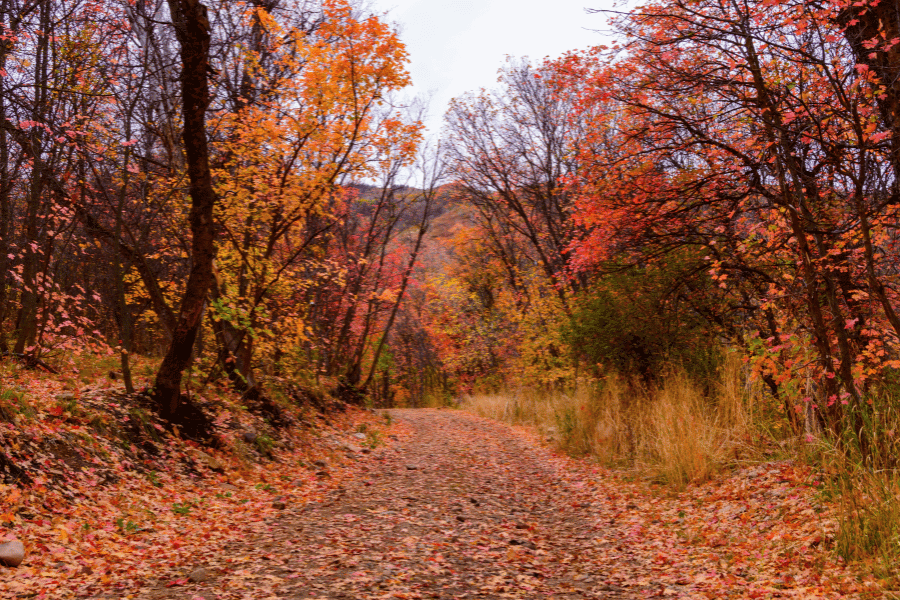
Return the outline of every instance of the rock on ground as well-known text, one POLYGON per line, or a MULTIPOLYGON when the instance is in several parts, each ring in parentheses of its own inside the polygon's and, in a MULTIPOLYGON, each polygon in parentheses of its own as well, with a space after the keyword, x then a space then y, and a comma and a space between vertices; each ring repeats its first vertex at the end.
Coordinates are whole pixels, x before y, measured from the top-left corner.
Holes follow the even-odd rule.
POLYGON ((0 564, 1 564, 11 567, 17 567, 24 561, 24 546, 19 540, 13 540, 5 543, 0 543, 0 564))
POLYGON ((188 578, 191 582, 199 583, 208 581, 210 579, 210 575, 207 569, 200 567, 191 572, 188 578))

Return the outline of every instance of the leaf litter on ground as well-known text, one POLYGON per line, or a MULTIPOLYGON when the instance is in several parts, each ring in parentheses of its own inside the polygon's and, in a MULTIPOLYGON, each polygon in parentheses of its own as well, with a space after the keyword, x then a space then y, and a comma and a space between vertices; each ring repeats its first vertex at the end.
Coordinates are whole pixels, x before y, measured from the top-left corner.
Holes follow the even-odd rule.
POLYGON ((358 428, 377 432, 382 420, 368 411, 350 411, 323 419, 308 413, 309 421, 278 432, 277 449, 265 451, 240 439, 249 416, 223 409, 220 418, 221 451, 169 434, 152 416, 134 409, 132 399, 121 388, 107 385, 88 386, 71 393, 58 381, 23 376, 16 382, 18 391, 28 397, 28 415, 0 412, 0 451, 16 465, 16 474, 29 480, 28 484, 0 483, 0 542, 16 538, 25 545, 26 560, 14 570, 0 566, 0 598, 130 598, 140 589, 157 585, 182 586, 196 567, 217 568, 223 547, 232 541, 257 536, 268 519, 285 507, 314 500, 345 478, 350 455, 361 450, 350 433, 358 428))
MULTIPOLYGON (((23 598, 573 598, 827 598, 880 596, 877 586, 838 560, 830 549, 836 527, 832 509, 816 499, 809 470, 791 462, 764 463, 741 469, 724 478, 676 493, 551 451, 531 432, 453 410, 390 410, 396 423, 389 428, 371 412, 354 410, 284 432, 278 448, 255 454, 240 439, 239 415, 223 410, 216 423, 231 422, 223 452, 159 432, 161 443, 143 447, 97 432, 135 417, 120 389, 96 386, 78 390, 78 405, 92 409, 81 415, 59 409, 61 387, 50 379, 20 381, 33 403, 35 415, 0 422, 1 447, 34 477, 30 486, 0 485, 0 542, 14 536, 26 545, 26 561, 0 578, 0 597, 23 598)), ((157 429, 149 419, 146 435, 157 429)))
MULTIPOLYGON (((750 466, 718 481, 692 487, 680 493, 626 479, 628 474, 601 469, 587 460, 574 460, 542 447, 534 434, 454 410, 390 410, 402 434, 398 443, 378 449, 352 466, 343 483, 317 499, 266 521, 256 538, 236 541, 225 549, 231 565, 218 579, 197 586, 201 597, 229 599, 260 597, 309 599, 356 598, 815 598, 880 597, 878 587, 841 563, 828 548, 836 525, 828 507, 817 502, 806 469, 786 461, 750 466)), ((155 589, 141 598, 177 598, 170 590, 155 589)))

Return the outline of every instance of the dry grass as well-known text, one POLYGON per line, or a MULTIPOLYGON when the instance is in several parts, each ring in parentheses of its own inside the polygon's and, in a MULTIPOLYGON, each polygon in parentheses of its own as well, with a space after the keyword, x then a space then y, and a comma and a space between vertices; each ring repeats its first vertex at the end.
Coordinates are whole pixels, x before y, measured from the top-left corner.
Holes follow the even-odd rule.
POLYGON ((850 467, 828 482, 828 492, 837 495, 839 528, 836 538, 836 551, 843 559, 866 563, 876 576, 895 587, 900 583, 900 568, 897 561, 900 556, 900 479, 895 472, 874 472, 850 467))
POLYGON ((813 467, 819 478, 814 483, 823 499, 834 503, 839 524, 834 550, 847 561, 863 564, 888 587, 900 588, 900 442, 896 424, 900 423, 900 395, 873 398, 855 418, 865 435, 865 443, 849 429, 841 440, 795 436, 783 439, 769 405, 753 406, 760 390, 749 390, 737 359, 725 364, 713 392, 706 394, 682 374, 673 371, 656 390, 636 390, 613 376, 594 389, 583 387, 571 394, 522 391, 499 395, 466 397, 462 407, 483 416, 515 424, 533 426, 562 450, 573 455, 590 455, 608 465, 635 468, 639 474, 680 489, 709 479, 749 454, 757 458, 775 446, 813 467), (764 440, 780 442, 766 449, 764 440))
POLYGON ((592 455, 605 464, 635 466, 649 476, 680 488, 689 483, 704 481, 745 451, 745 441, 753 428, 751 398, 743 381, 739 360, 726 361, 714 392, 706 395, 684 375, 673 371, 656 390, 637 390, 618 377, 609 377, 598 387, 581 386, 572 393, 540 393, 522 390, 506 394, 470 396, 464 400, 463 407, 477 414, 510 423, 533 426, 562 450, 574 456, 592 455))
POLYGON ((900 541, 900 438, 896 433, 900 417, 900 400, 895 389, 892 393, 869 393, 868 402, 849 409, 846 419, 855 419, 863 436, 859 436, 853 428, 847 428, 840 440, 836 441, 823 437, 805 448, 808 462, 815 466, 820 477, 821 494, 836 503, 839 527, 835 542, 835 551, 847 561, 863 563, 885 586, 895 589, 893 597, 900 597, 900 541))
POLYGON ((684 487, 687 483, 707 480, 734 456, 749 421, 744 400, 727 392, 734 386, 721 386, 713 398, 705 398, 701 391, 684 376, 676 374, 668 377, 659 391, 654 394, 646 409, 635 415, 639 432, 636 459, 646 462, 646 469, 661 479, 678 487, 684 487))

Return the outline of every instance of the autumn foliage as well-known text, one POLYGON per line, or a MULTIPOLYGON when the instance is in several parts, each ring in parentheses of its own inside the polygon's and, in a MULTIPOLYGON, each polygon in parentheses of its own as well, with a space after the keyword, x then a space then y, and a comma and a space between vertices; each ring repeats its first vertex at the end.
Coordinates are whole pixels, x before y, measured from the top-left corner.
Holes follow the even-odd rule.
POLYGON ((202 3, 178 0, 165 5, 146 2, 25 2, 19 11, 4 11, 0 132, 2 206, 0 308, 3 352, 59 363, 65 349, 118 351, 130 387, 129 355, 168 353, 156 381, 157 393, 167 396, 165 411, 176 412, 181 373, 188 367, 204 371, 208 379, 226 375, 238 390, 255 398, 261 393, 257 371, 345 383, 348 390, 369 382, 365 375, 402 292, 408 259, 396 239, 429 212, 420 192, 397 193, 399 168, 412 163, 421 139, 416 115, 394 108, 390 95, 408 84, 405 47, 386 23, 341 1, 319 3, 263 1, 202 3), (351 182, 374 182, 362 194, 351 182), (325 321, 338 327, 322 332, 325 321))
POLYGON ((588 368, 637 370, 647 380, 661 362, 692 363, 687 348, 714 345, 744 354, 751 378, 763 381, 795 431, 853 431, 867 444, 861 429, 875 398, 890 394, 898 366, 898 320, 896 312, 896 169, 891 77, 886 70, 896 42, 887 25, 878 26, 878 4, 763 2, 744 3, 660 1, 611 17, 621 43, 572 53, 537 67, 518 64, 501 73, 501 90, 458 100, 448 112, 452 164, 465 198, 475 209, 470 243, 461 241, 452 291, 468 295, 452 320, 474 340, 451 344, 451 364, 479 355, 483 373, 506 367, 508 376, 560 384, 588 368), (555 335, 571 322, 604 338, 568 346, 555 335), (668 331, 682 330, 682 340, 666 350, 668 331), (628 330, 624 323, 645 320, 644 333, 628 330), (527 350, 534 339, 543 350, 542 358, 527 350), (536 85, 544 96, 533 102, 536 85))
POLYGON ((177 401, 182 372, 190 368, 208 382, 222 376, 251 400, 264 394, 265 378, 299 381, 358 400, 421 401, 432 387, 441 395, 518 383, 556 390, 618 370, 648 386, 668 367, 679 366, 709 379, 726 351, 737 351, 795 432, 853 432, 866 449, 875 442, 862 432, 875 398, 890 397, 896 377, 900 320, 895 309, 898 138, 892 71, 897 39, 879 3, 729 2, 660 0, 611 18, 621 41, 539 63, 513 59, 501 70, 498 89, 468 94, 451 103, 439 158, 423 159, 418 118, 395 107, 392 94, 409 84, 406 49, 384 20, 343 2, 147 3, 25 2, 4 17, 0 117, 0 243, 2 348, 22 360, 59 362, 68 348, 119 352, 128 387, 130 354, 167 355, 155 384, 177 401), (401 175, 420 167, 418 187, 402 185, 401 175), (180 60, 204 54, 203 66, 180 60))
MULTIPOLYGON (((396 95, 410 84, 407 50, 386 19, 349 0, 0 0, 0 358, 47 372, 74 371, 86 355, 116 356, 126 395, 155 411, 170 430, 210 444, 217 422, 198 407, 206 390, 217 383, 266 419, 278 420, 278 403, 311 404, 326 414, 337 401, 383 407, 446 404, 477 396, 515 422, 526 412, 552 419, 572 454, 607 452, 635 463, 677 455, 667 477, 681 486, 706 477, 761 437, 749 422, 765 419, 780 444, 824 443, 842 473, 867 473, 844 481, 853 521, 880 492, 883 506, 895 507, 900 380, 900 228, 900 37, 895 3, 881 1, 655 0, 609 17, 618 41, 539 62, 511 58, 500 70, 497 88, 467 93, 450 103, 441 141, 427 144, 416 107, 396 95), (155 377, 135 384, 132 367, 150 360, 155 377), (887 482, 879 492, 853 485, 863 480, 887 482), (704 430, 686 446, 685 422, 704 430)), ((876 544, 866 526, 842 549, 895 544, 900 524, 885 516, 876 544)), ((25 410, 18 392, 2 412, 25 410)), ((41 408, 55 419, 74 407, 41 408)))

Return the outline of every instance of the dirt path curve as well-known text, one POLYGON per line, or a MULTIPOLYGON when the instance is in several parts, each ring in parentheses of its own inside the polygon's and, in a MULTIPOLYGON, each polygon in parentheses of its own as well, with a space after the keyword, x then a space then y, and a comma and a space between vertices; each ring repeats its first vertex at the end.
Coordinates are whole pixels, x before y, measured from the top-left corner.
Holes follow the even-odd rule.
POLYGON ((215 570, 209 581, 170 589, 158 588, 140 597, 202 600, 244 598, 263 599, 478 598, 546 598, 563 599, 648 597, 655 582, 640 581, 638 564, 617 548, 624 533, 608 526, 610 516, 601 516, 560 473, 564 461, 511 428, 457 410, 388 410, 399 426, 399 440, 361 457, 352 468, 357 472, 321 501, 286 510, 256 539, 229 545, 224 554, 235 558, 232 568, 215 570), (595 556, 603 556, 607 566, 592 565, 595 556))
POLYGON ((264 520, 251 538, 229 544, 221 556, 209 557, 210 581, 152 590, 138 598, 208 600, 433 598, 450 599, 728 598, 848 598, 856 587, 816 541, 822 533, 812 508, 790 480, 791 465, 773 463, 746 469, 719 485, 676 497, 649 491, 610 473, 555 455, 527 433, 458 410, 388 410, 397 424, 398 440, 367 454, 356 454, 340 485, 331 485, 320 501, 289 507, 274 519, 264 520))

